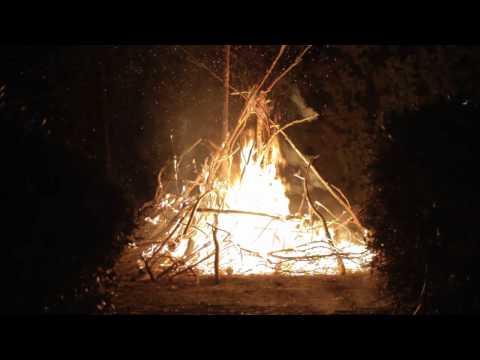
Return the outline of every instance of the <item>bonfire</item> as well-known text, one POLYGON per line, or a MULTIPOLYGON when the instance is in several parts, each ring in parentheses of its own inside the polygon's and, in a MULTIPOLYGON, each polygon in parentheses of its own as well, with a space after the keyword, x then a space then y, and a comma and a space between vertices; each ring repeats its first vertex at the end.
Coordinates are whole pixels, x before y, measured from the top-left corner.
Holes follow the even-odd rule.
POLYGON ((286 132, 287 128, 316 120, 317 114, 281 125, 282 120, 273 118, 269 96, 274 86, 299 63, 310 47, 306 47, 292 64, 273 80, 271 75, 287 46, 282 46, 277 56, 261 80, 247 91, 239 91, 225 82, 229 95, 242 96, 244 106, 230 132, 226 128, 222 145, 216 145, 206 139, 200 139, 189 147, 181 156, 176 156, 159 172, 156 196, 148 205, 155 212, 144 220, 152 224, 154 229, 146 240, 137 244, 142 247, 140 265, 154 282, 161 278, 172 278, 181 274, 214 274, 218 282, 221 275, 275 274, 296 275, 342 274, 367 270, 373 256, 367 248, 367 233, 341 190, 325 181, 314 166, 315 158, 308 159, 295 145, 286 132), (285 161, 281 146, 289 146, 305 164, 304 173, 288 179, 281 176, 279 169, 285 161), (341 215, 337 215, 311 196, 309 181, 313 176, 344 210, 341 215), (288 181, 302 181, 303 199, 297 210, 293 212, 286 191, 288 181), (209 154, 200 167, 196 162, 183 160, 201 146, 208 147, 209 154), (193 164, 197 171, 182 171, 193 164))

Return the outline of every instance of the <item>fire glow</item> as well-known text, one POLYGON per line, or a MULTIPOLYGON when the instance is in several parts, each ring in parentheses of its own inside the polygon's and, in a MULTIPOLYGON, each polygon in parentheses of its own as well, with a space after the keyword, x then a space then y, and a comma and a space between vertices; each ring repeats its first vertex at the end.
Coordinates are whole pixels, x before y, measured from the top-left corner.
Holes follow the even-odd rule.
MULTIPOLYGON (((216 232, 216 236, 219 243, 219 267, 221 271, 236 274, 269 274, 273 273, 294 274, 336 274, 340 272, 338 258, 340 257, 347 272, 357 272, 367 269, 371 256, 359 239, 352 241, 353 235, 347 228, 334 232, 338 235, 333 238, 334 247, 328 240, 322 223, 308 214, 292 215, 290 211, 290 202, 286 194, 286 187, 279 175, 278 167, 283 160, 278 143, 273 142, 269 156, 257 158, 253 139, 248 139, 241 149, 241 172, 229 185, 217 179, 214 183, 214 190, 200 201, 196 216, 195 227, 189 235, 193 240, 195 247, 192 251, 195 260, 207 259, 198 264, 197 269, 204 274, 212 274, 214 269, 212 232, 216 232), (213 212, 223 200, 223 211, 213 212)), ((189 241, 180 241, 177 247, 168 255, 172 258, 180 259, 187 254, 189 241)), ((145 258, 157 250, 159 245, 153 245, 144 254, 145 258)), ((330 223, 329 226, 340 228, 341 224, 330 223)), ((169 206, 168 195, 163 206, 169 206)), ((204 177, 208 176, 205 169, 204 177)))
POLYGON ((168 167, 171 173, 164 182, 164 168, 159 172, 157 193, 152 203, 156 217, 145 219, 155 226, 142 253, 140 262, 153 281, 165 276, 170 278, 188 272, 219 275, 224 274, 282 274, 295 275, 340 274, 367 270, 373 257, 366 245, 366 231, 360 223, 346 198, 340 190, 325 181, 288 136, 284 130, 290 126, 314 120, 319 114, 310 114, 303 119, 292 121, 282 127, 272 119, 270 101, 267 97, 274 85, 296 64, 310 47, 302 51, 296 62, 271 83, 267 90, 261 90, 286 47, 282 46, 278 55, 263 79, 249 91, 237 93, 246 101, 233 130, 224 134, 222 147, 201 138, 180 156, 174 158, 168 167), (280 134, 306 166, 303 181, 304 194, 298 211, 292 211, 290 201, 287 195, 287 183, 281 178, 279 170, 284 160, 279 141, 280 134), (309 169, 325 189, 346 211, 338 217, 323 205, 312 199, 308 189, 309 169), (195 158, 190 165, 184 161, 186 155, 200 145, 209 147, 210 153, 199 170, 195 158), (187 179, 188 167, 196 178, 187 179), (326 212, 329 216, 329 222, 322 213, 326 212))

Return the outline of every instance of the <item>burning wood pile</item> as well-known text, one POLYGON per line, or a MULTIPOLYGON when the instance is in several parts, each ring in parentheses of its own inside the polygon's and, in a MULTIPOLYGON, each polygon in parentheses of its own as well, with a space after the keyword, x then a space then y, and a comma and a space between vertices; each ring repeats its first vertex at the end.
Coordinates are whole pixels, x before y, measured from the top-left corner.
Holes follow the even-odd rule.
POLYGON ((226 132, 222 146, 217 146, 208 140, 200 139, 178 157, 174 157, 159 173, 157 193, 151 204, 155 213, 145 220, 155 225, 149 238, 137 244, 142 249, 141 264, 152 280, 171 278, 188 272, 198 274, 215 274, 218 282, 220 274, 340 274, 365 270, 368 266, 372 256, 366 248, 365 231, 346 198, 339 189, 327 183, 313 166, 314 159, 308 160, 290 139, 285 130, 291 126, 314 120, 317 115, 290 122, 282 126, 271 117, 272 111, 269 96, 273 87, 298 63, 309 48, 305 48, 293 63, 275 79, 271 79, 272 72, 285 50, 284 45, 262 80, 248 91, 241 92, 228 86, 237 95, 243 97, 244 105, 232 131, 226 132), (291 211, 290 201, 286 194, 286 184, 279 174, 280 166, 285 162, 279 145, 290 146, 305 164, 305 173, 291 181, 302 181, 304 190, 302 202, 296 211, 291 211), (311 196, 308 179, 313 175, 345 210, 341 216, 337 216, 311 196), (209 155, 198 169, 195 161, 184 161, 188 154, 193 154, 199 146, 208 147, 209 155), (192 177, 184 176, 188 168, 192 177))

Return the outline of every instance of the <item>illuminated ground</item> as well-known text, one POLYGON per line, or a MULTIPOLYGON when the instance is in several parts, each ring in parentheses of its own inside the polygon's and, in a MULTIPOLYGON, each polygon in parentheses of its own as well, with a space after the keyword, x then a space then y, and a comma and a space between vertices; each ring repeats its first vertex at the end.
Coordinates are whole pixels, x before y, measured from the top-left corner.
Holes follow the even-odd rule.
POLYGON ((201 279, 197 286, 192 278, 176 279, 172 284, 164 283, 153 283, 148 280, 121 280, 115 303, 119 314, 161 314, 166 315, 191 314, 255 314, 260 315, 269 314, 386 314, 390 312, 386 300, 380 300, 375 284, 370 275, 347 275, 343 277, 333 276, 298 277, 262 276, 232 276, 224 278, 219 286, 214 284, 213 278, 207 276, 201 279))
MULTIPOLYGON (((114 303, 119 314, 158 314, 167 315, 190 314, 255 314, 259 315, 272 314, 387 314, 392 312, 386 300, 381 297, 378 290, 378 280, 372 274, 348 274, 344 276, 319 276, 295 277, 268 275, 246 276, 224 276, 219 285, 215 285, 212 277, 202 277, 197 285, 192 276, 174 279, 173 283, 160 282, 154 283, 148 279, 148 275, 139 273, 137 264, 142 248, 126 248, 115 268, 118 280, 118 287, 114 303)), ((147 237, 149 227, 141 227, 137 236, 147 237)))

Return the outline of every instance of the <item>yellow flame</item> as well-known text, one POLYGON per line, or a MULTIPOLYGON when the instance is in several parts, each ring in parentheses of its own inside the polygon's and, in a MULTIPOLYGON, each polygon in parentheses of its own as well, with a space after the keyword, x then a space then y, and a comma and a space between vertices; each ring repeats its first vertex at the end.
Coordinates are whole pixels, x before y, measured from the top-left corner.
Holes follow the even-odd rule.
MULTIPOLYGON (((215 189, 223 201, 223 209, 244 212, 240 214, 218 213, 218 223, 215 225, 215 214, 198 214, 197 229, 193 234, 197 256, 199 260, 212 254, 212 233, 214 226, 218 229, 216 234, 220 244, 220 269, 238 274, 266 274, 278 272, 294 274, 334 274, 340 272, 336 256, 332 256, 334 249, 330 246, 321 222, 310 219, 306 216, 298 217, 290 216, 289 199, 286 195, 286 187, 278 173, 278 166, 283 161, 278 143, 272 142, 271 153, 263 159, 256 157, 253 140, 249 140, 241 149, 241 174, 230 185, 220 181, 215 182, 215 189), (271 216, 258 216, 259 212, 271 216), (251 211, 258 215, 244 214, 251 211)), ((333 239, 337 252, 354 254, 355 259, 343 259, 345 269, 350 272, 362 271, 367 268, 372 256, 363 245, 350 241, 351 234, 345 231, 333 239)), ((204 273, 214 273, 213 257, 197 266, 204 273)), ((187 241, 181 241, 172 255, 182 257, 187 247, 187 241)), ((210 200, 212 208, 218 208, 218 201, 210 200)))

